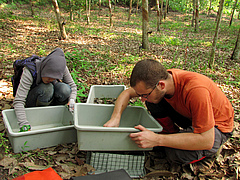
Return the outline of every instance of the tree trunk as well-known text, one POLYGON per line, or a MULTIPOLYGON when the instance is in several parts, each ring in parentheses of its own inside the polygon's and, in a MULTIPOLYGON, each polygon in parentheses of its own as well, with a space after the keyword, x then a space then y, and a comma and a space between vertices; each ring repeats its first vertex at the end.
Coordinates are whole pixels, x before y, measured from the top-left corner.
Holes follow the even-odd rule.
POLYGON ((35 14, 33 7, 33 3, 32 0, 28 1, 30 2, 31 16, 33 17, 35 14))
POLYGON ((218 12, 219 12, 217 23, 216 27, 215 34, 213 41, 212 48, 210 55, 209 64, 208 63, 209 68, 212 68, 213 64, 214 66, 215 53, 216 47, 218 36, 219 28, 221 20, 224 3, 224 0, 221 0, 220 3, 218 12))
POLYGON ((219 12, 221 4, 221 0, 220 0, 219 5, 218 11, 217 14, 215 21, 217 22, 219 16, 219 12))
POLYGON ((231 16, 229 26, 230 27, 232 23, 233 18, 236 6, 238 0, 235 0, 235 3, 233 7, 231 16))
POLYGON ((90 18, 91 8, 91 0, 89 0, 89 7, 88 5, 89 16, 90 18))
POLYGON ((113 26, 112 15, 111 0, 108 0, 109 5, 109 9, 110 23, 110 27, 112 27, 113 26))
POLYGON ((240 62, 239 57, 240 59, 239 55, 240 57, 240 27, 239 30, 236 42, 234 50, 231 56, 232 61, 233 60, 238 60, 236 61, 240 62))
POLYGON ((199 28, 199 2, 198 1, 200 0, 196 0, 195 4, 196 2, 196 7, 195 20, 195 32, 198 32, 199 28))
POLYGON ((148 20, 149 22, 148 15, 148 0, 142 0, 142 48, 148 50, 149 50, 148 32, 148 20))
POLYGON ((163 14, 163 4, 164 6, 163 0, 161 0, 161 7, 160 12, 161 10, 160 15, 160 24, 162 24, 163 14))
POLYGON ((132 0, 130 0, 129 11, 128 22, 130 20, 132 8, 132 0))
MULTIPOLYGON (((88 1, 86 0, 86 10, 87 22, 88 26, 90 23, 90 16, 88 6, 88 1)), ((89 1, 90 1, 91 0, 89 0, 89 1)))
POLYGON ((160 31, 160 13, 159 4, 159 0, 156 0, 156 4, 157 14, 157 31, 160 31))
POLYGON ((137 15, 138 12, 139 0, 137 0, 136 13, 137 15))
POLYGON ((193 0, 193 10, 192 23, 192 27, 194 27, 195 18, 196 6, 196 0, 193 0))
POLYGON ((81 7, 79 7, 78 19, 82 18, 81 17, 81 7))
POLYGON ((69 0, 70 14, 70 21, 73 21, 73 15, 72 4, 72 0, 69 0))
POLYGON ((64 25, 66 24, 63 22, 61 22, 61 18, 60 11, 57 1, 58 0, 52 0, 52 3, 54 7, 55 12, 59 27, 60 31, 60 35, 59 39, 67 39, 67 36, 64 25))
POLYGON ((98 14, 100 17, 101 9, 101 0, 99 0, 99 10, 98 14))
POLYGON ((209 16, 211 9, 212 4, 212 0, 210 0, 210 3, 208 11, 208 15, 206 16, 209 16))
POLYGON ((166 19, 168 6, 168 1, 170 0, 166 0, 166 4, 164 14, 164 19, 166 19))

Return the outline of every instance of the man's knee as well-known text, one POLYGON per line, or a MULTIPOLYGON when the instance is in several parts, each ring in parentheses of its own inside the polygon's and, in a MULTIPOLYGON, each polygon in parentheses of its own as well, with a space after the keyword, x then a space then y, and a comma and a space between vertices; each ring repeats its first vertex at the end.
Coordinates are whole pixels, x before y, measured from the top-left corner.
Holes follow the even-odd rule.
POLYGON ((194 161, 200 160, 200 159, 204 158, 203 153, 203 151, 194 151, 184 150, 169 148, 165 148, 165 153, 166 151, 167 158, 170 163, 183 164, 188 164, 194 161))

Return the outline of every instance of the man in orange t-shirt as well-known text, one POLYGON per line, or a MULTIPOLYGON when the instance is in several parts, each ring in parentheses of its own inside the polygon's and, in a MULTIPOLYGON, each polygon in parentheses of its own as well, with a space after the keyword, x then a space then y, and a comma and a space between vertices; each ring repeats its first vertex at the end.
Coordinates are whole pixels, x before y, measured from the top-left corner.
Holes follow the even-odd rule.
POLYGON ((143 102, 145 101, 147 107, 152 115, 163 127, 163 132, 159 134, 153 132, 140 125, 134 127, 141 132, 129 134, 133 141, 141 148, 164 147, 167 158, 171 163, 185 164, 189 164, 193 163, 195 165, 209 158, 213 159, 220 147, 232 135, 233 127, 234 112, 231 104, 227 98, 214 82, 205 76, 197 73, 175 69, 166 70, 160 63, 154 60, 144 60, 138 62, 133 69, 130 81, 131 88, 124 91, 120 94, 116 102, 115 107, 110 120, 103 125, 106 127, 118 127, 120 122, 121 115, 128 104, 129 100, 134 97, 140 97, 143 102))

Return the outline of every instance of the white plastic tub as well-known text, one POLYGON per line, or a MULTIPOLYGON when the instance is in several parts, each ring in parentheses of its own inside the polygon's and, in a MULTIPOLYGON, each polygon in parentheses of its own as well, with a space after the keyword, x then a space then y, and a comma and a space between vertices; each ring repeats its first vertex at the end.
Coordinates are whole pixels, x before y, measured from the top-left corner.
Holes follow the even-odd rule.
POLYGON ((49 106, 45 107, 26 108, 26 115, 28 120, 31 125, 31 131, 25 132, 19 132, 19 128, 16 117, 14 109, 10 109, 2 111, 3 119, 7 132, 8 136, 14 152, 17 153, 21 151, 25 151, 32 150, 39 148, 44 148, 54 146, 60 144, 77 142, 77 133, 74 127, 73 116, 68 110, 65 106, 49 106))
POLYGON ((133 106, 128 106, 123 113, 121 118, 120 127, 102 127, 110 118, 114 108, 114 105, 98 104, 75 103, 74 120, 74 124, 77 131, 78 146, 79 150, 96 151, 140 151, 151 150, 149 149, 143 149, 138 147, 135 143, 129 136, 129 134, 135 132, 140 131, 133 127, 140 124, 148 129, 157 132, 163 131, 161 125, 150 115, 148 113, 145 108, 141 107, 133 106))
POLYGON ((86 104, 87 103, 91 103, 93 104, 95 99, 98 98, 117 98, 120 94, 120 93, 126 89, 125 85, 95 85, 91 86, 87 100, 86 104))

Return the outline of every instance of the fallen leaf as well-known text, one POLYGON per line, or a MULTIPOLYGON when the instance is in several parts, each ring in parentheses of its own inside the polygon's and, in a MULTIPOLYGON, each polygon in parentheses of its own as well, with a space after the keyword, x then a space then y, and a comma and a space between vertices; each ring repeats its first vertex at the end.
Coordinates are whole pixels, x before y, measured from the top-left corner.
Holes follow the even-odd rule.
POLYGON ((44 166, 36 165, 32 162, 25 162, 23 163, 19 163, 19 165, 23 166, 28 169, 33 170, 43 170, 48 168, 52 166, 44 166))

